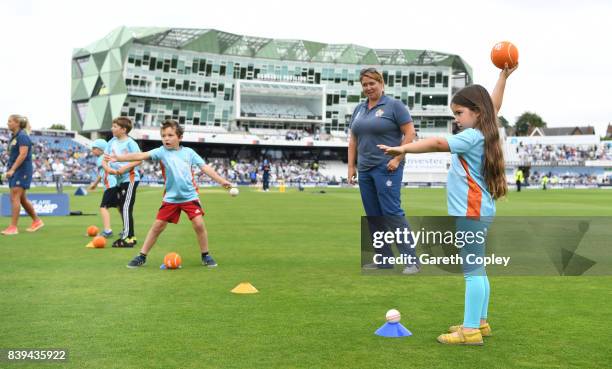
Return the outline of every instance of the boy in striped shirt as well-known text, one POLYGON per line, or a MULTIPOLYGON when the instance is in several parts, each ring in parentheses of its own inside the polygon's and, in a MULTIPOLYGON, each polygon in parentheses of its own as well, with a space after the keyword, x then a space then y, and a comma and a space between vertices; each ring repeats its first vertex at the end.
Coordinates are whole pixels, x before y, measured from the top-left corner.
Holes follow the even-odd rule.
MULTIPOLYGON (((107 238, 111 237, 113 233, 111 227, 109 208, 118 208, 118 190, 116 177, 106 172, 102 164, 103 160, 103 154, 107 147, 107 142, 102 139, 97 139, 92 144, 92 152, 97 158, 96 164, 97 174, 98 174, 96 180, 87 188, 90 190, 94 190, 100 182, 105 188, 100 205, 100 212, 103 222, 103 230, 101 235, 107 238)), ((93 247, 93 244, 90 242, 87 247, 93 247)))

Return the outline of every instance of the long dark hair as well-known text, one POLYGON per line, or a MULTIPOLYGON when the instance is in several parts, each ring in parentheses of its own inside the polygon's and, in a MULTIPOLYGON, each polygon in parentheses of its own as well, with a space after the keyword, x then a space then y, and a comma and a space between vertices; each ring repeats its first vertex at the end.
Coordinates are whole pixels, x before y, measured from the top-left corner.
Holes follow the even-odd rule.
POLYGON ((452 99, 451 104, 462 106, 476 113, 478 117, 474 127, 480 130, 484 137, 484 147, 485 157, 482 169, 486 184, 490 193, 494 199, 501 198, 507 194, 507 186, 505 172, 505 165, 498 127, 496 114, 491 97, 487 91, 483 86, 474 84, 462 89, 455 94, 452 99))

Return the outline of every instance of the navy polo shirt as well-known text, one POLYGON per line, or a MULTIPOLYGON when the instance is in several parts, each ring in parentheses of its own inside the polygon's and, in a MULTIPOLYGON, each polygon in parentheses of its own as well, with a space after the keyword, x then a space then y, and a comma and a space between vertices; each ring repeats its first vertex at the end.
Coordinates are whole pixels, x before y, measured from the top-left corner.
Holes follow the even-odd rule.
POLYGON ((367 100, 357 105, 352 116, 349 127, 352 133, 357 139, 357 151, 358 155, 357 159, 359 171, 365 171, 388 161, 392 158, 386 155, 376 146, 382 144, 389 146, 400 146, 403 136, 400 126, 412 123, 412 119, 407 107, 399 100, 382 95, 377 104, 372 109, 368 109, 368 102, 367 100))
POLYGON ((15 162, 19 154, 19 146, 28 146, 28 152, 26 157, 20 166, 16 171, 24 170, 32 172, 32 156, 31 149, 32 143, 29 136, 24 130, 20 130, 17 134, 12 136, 9 142, 9 159, 7 165, 7 170, 9 170, 15 162))

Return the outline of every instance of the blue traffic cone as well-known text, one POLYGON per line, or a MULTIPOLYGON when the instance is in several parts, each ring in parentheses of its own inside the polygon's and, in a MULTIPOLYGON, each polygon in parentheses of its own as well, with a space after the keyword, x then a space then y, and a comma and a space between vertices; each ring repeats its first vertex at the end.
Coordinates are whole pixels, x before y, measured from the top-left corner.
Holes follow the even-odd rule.
POLYGON ((82 187, 78 187, 74 194, 76 196, 85 196, 87 195, 87 191, 82 187))
POLYGON ((412 336, 412 333, 401 324, 402 323, 397 322, 395 323, 387 322, 374 333, 379 336, 388 337, 405 337, 412 336))

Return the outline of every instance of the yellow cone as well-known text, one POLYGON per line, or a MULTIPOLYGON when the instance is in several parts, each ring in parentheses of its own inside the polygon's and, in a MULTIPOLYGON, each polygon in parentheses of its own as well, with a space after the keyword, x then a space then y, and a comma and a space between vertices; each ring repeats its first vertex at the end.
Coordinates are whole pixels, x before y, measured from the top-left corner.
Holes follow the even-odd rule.
POLYGON ((94 246, 92 241, 88 243, 85 247, 88 248, 95 248, 95 246, 94 246))
POLYGON ((235 288, 231 290, 232 293, 239 294, 254 294, 259 292, 255 287, 248 282, 245 282, 238 284, 235 288))

